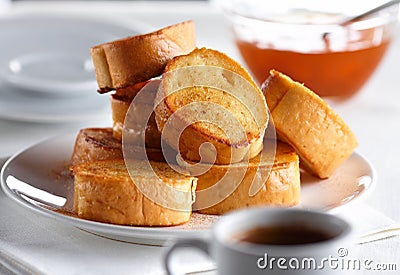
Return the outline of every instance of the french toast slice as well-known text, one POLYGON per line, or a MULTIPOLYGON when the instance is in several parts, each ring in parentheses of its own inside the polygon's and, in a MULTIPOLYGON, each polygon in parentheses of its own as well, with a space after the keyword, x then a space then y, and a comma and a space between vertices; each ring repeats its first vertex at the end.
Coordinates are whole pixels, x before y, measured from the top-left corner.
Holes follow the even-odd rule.
POLYGON ((115 90, 115 94, 119 96, 126 97, 134 98, 140 91, 143 87, 147 85, 151 80, 147 80, 149 81, 145 81, 137 83, 133 85, 122 88, 117 89, 115 90))
POLYGON ((311 173, 322 179, 327 178, 332 175, 336 168, 346 160, 352 153, 358 144, 355 136, 349 127, 339 115, 322 99, 312 91, 303 85, 297 82, 292 80, 287 76, 275 70, 271 70, 270 75, 263 85, 262 89, 268 105, 271 112, 272 120, 276 129, 278 138, 290 144, 297 152, 301 160, 301 164, 311 173))
POLYGON ((149 80, 160 75, 164 69, 168 61, 175 56, 188 53, 195 48, 196 42, 194 24, 191 20, 166 27, 151 33, 129 37, 94 46, 90 50, 98 85, 98 92, 103 93, 112 90, 127 87, 137 83, 149 80))
POLYGON ((84 128, 79 131, 76 138, 73 152, 71 160, 71 165, 76 165, 80 163, 90 162, 99 160, 116 159, 123 159, 122 147, 121 143, 113 137, 113 133, 112 128, 84 128))
POLYGON ((159 80, 151 80, 144 82, 118 90, 110 97, 113 126, 113 134, 116 139, 122 141, 123 132, 125 131, 130 144, 143 144, 143 135, 144 137, 145 146, 149 148, 161 148, 161 135, 156 124, 153 110, 154 108, 154 100, 159 84, 159 80), (147 124, 144 123, 145 116, 149 116, 148 119, 147 124), (131 106, 134 99, 136 99, 135 106, 131 106), (137 97, 140 91, 144 92, 137 97))
MULTIPOLYGON (((73 153, 71 159, 71 165, 73 166, 78 164, 103 160, 118 159, 123 159, 122 143, 113 137, 113 128, 84 128, 79 131, 76 138, 73 153)), ((164 157, 162 151, 157 148, 145 148, 148 160, 160 161, 164 161, 164 157)), ((133 146, 129 148, 130 156, 138 155, 138 158, 142 158, 140 153, 135 154, 135 152, 140 152, 138 148, 133 146)))
POLYGON ((152 166, 147 166, 145 161, 131 161, 129 174, 124 160, 107 160, 80 164, 73 167, 74 179, 74 210, 79 217, 91 220, 115 224, 149 226, 168 226, 181 224, 186 222, 190 219, 197 179, 193 177, 176 173, 167 163, 157 162, 148 162, 152 166), (165 200, 174 203, 179 207, 176 208, 168 208, 157 203, 165 200), (179 195, 169 192, 161 192, 160 185, 180 191, 179 195), (139 186, 146 185, 146 191, 157 195, 154 201, 147 196, 139 186))
POLYGON ((175 57, 169 62, 163 74, 161 84, 156 97, 155 118, 161 133, 166 125, 170 127, 161 135, 169 145, 180 153, 183 158, 194 161, 213 162, 220 164, 238 163, 244 159, 255 157, 261 151, 264 134, 268 121, 267 105, 261 91, 249 74, 240 64, 221 52, 204 48, 193 50, 190 54, 175 57), (203 147, 203 155, 199 151, 202 144, 210 143, 215 147, 215 152, 208 146, 203 147), (182 125, 186 128, 182 131, 182 125))
POLYGON ((274 140, 265 140, 264 149, 258 156, 247 161, 228 165, 221 165, 213 164, 206 173, 198 174, 203 165, 192 166, 182 165, 198 178, 196 200, 194 207, 195 210, 201 213, 208 214, 221 215, 230 211, 253 206, 290 207, 298 204, 300 200, 300 179, 299 160, 298 156, 292 147, 285 143, 277 141, 275 149, 274 140))
MULTIPOLYGON (((110 99, 113 124, 113 135, 117 140, 122 141, 122 137, 124 129, 124 125, 127 113, 132 102, 133 98, 132 96, 120 95, 116 93, 111 95, 110 99)), ((155 120, 155 115, 153 111, 150 116, 147 124, 144 129, 128 129, 130 141, 133 145, 135 142, 141 144, 142 135, 144 134, 145 140, 145 144, 146 148, 161 148, 161 135, 157 127, 155 120)), ((153 108, 153 104, 146 107, 149 108, 153 108)))

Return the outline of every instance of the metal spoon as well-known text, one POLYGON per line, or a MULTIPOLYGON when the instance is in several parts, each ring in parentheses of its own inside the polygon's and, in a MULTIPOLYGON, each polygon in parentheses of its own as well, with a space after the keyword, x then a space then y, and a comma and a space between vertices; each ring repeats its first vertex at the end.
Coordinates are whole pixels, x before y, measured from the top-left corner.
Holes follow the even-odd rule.
MULTIPOLYGON (((372 9, 360 14, 356 16, 351 17, 346 19, 340 23, 339 22, 339 26, 345 26, 362 19, 368 16, 385 9, 389 7, 400 3, 400 0, 392 0, 372 9)), ((322 38, 328 46, 329 44, 328 38, 329 32, 327 32, 323 34, 322 38)))
POLYGON ((373 242, 377 241, 400 235, 400 224, 396 223, 391 225, 382 227, 372 231, 359 237, 358 241, 357 239, 357 244, 361 244, 373 242))
POLYGON ((385 9, 389 7, 400 3, 400 0, 392 0, 372 9, 365 12, 356 16, 348 18, 339 24, 339 25, 344 26, 364 18, 375 13, 385 9))

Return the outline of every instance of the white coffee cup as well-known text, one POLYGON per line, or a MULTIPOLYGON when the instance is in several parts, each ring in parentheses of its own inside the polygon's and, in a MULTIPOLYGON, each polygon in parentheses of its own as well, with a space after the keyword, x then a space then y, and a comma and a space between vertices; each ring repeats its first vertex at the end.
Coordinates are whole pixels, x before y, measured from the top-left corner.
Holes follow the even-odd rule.
POLYGON ((333 215, 321 212, 296 209, 272 208, 251 208, 231 213, 222 217, 213 225, 211 238, 207 240, 201 239, 178 239, 167 251, 164 258, 164 264, 168 274, 175 274, 171 268, 172 255, 176 249, 186 247, 193 247, 204 251, 216 262, 218 274, 240 275, 245 274, 350 274, 354 268, 343 266, 348 250, 352 244, 351 226, 344 220, 333 215), (327 238, 299 244, 263 244, 237 240, 237 236, 242 236, 246 231, 248 236, 252 230, 259 228, 274 228, 278 227, 289 228, 294 226, 309 229, 330 236, 327 238))

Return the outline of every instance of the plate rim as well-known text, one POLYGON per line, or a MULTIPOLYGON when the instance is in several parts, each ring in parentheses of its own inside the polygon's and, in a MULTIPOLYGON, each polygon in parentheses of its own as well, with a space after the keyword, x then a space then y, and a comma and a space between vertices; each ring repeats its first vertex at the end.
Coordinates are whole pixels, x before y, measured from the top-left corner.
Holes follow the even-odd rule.
POLYGON ((96 120, 100 120, 107 117, 106 111, 110 108, 108 106, 105 102, 104 104, 98 103, 97 109, 91 111, 84 114, 78 113, 80 114, 57 114, 59 115, 51 114, 42 114, 31 112, 22 113, 20 112, 0 112, 0 118, 15 121, 23 122, 44 123, 58 123, 79 122, 83 120, 91 121, 96 120))
MULTIPOLYGON (((62 135, 56 135, 45 139, 32 145, 20 150, 9 158, 4 164, 0 173, 0 182, 1 188, 7 197, 11 199, 26 209, 32 210, 36 213, 49 218, 54 218, 57 220, 102 237, 111 238, 115 240, 121 240, 113 237, 120 237, 131 238, 137 240, 150 240, 153 242, 143 241, 135 241, 132 243, 147 244, 154 244, 155 240, 157 245, 162 244, 172 239, 183 238, 210 238, 211 228, 205 229, 177 229, 173 227, 147 227, 112 224, 72 217, 34 204, 23 198, 15 192, 9 189, 5 177, 6 170, 11 162, 27 151, 37 146, 43 145, 51 141, 56 141, 62 139, 73 138, 77 133, 69 133, 62 135), (112 237, 109 237, 111 233, 112 237)), ((353 151, 352 155, 356 155, 362 159, 367 165, 371 171, 371 182, 364 191, 358 194, 355 198, 348 201, 333 208, 316 210, 332 214, 336 214, 345 208, 366 199, 372 193, 376 186, 377 180, 377 175, 375 167, 372 164, 365 156, 357 151, 353 151)))
POLYGON ((337 214, 341 212, 345 208, 351 207, 354 203, 360 203, 364 201, 372 194, 375 189, 377 185, 378 179, 378 175, 376 169, 368 158, 364 157, 366 156, 356 150, 352 153, 351 157, 354 154, 360 157, 368 166, 371 171, 371 181, 367 188, 354 199, 352 199, 346 202, 335 207, 324 210, 328 213, 333 214, 337 214))

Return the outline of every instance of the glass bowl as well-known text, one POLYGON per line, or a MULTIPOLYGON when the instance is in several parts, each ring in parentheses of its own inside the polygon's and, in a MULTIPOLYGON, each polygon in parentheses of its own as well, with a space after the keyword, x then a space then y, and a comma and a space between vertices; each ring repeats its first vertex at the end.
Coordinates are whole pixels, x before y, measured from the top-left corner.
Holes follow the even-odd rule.
POLYGON ((271 1, 259 0, 215 0, 214 3, 222 9, 231 22, 236 44, 244 60, 258 82, 262 83, 268 76, 271 69, 277 70, 304 84, 321 96, 350 96, 358 92, 371 76, 383 58, 394 36, 398 19, 399 5, 394 5, 361 20, 345 25, 340 24, 345 20, 375 7, 384 2, 367 0, 361 1, 351 0, 347 1, 289 0, 271 1))

